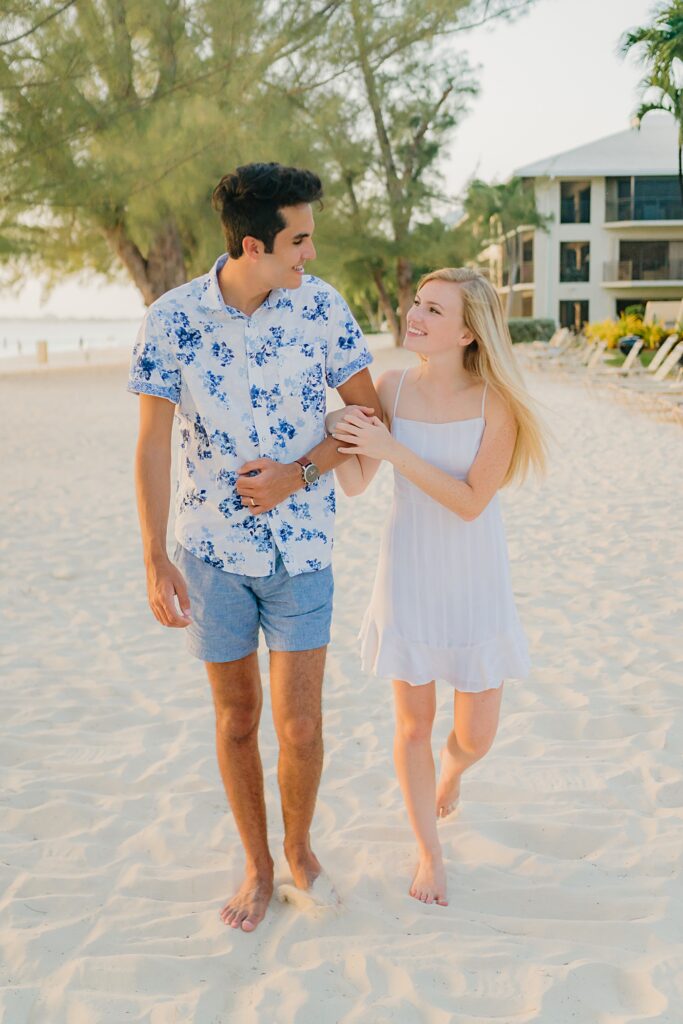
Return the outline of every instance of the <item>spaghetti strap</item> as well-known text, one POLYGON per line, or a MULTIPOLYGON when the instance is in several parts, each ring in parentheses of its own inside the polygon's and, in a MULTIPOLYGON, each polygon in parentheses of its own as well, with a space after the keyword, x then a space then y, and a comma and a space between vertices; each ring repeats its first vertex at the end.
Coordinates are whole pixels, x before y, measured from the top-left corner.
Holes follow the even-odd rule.
POLYGON ((485 403, 486 395, 488 387, 488 382, 486 382, 485 385, 482 398, 481 413, 481 418, 484 419, 485 403))
POLYGON ((396 413, 400 394, 406 374, 410 368, 408 366, 403 372, 400 379, 395 398, 392 414, 392 423, 396 413))

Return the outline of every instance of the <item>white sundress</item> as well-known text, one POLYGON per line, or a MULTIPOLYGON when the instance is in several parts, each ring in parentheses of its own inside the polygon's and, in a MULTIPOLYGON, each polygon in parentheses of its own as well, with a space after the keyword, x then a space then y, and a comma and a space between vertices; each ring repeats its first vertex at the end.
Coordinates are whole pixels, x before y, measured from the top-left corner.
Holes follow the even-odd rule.
MULTIPOLYGON (((516 611, 511 584, 506 540, 498 496, 494 496, 482 513, 470 523, 444 508, 394 469, 394 500, 382 537, 372 597, 360 628, 361 656, 364 670, 375 675, 400 679, 417 686, 440 678, 463 692, 479 692, 499 686, 506 678, 524 678, 530 671, 527 644, 516 611)), ((480 416, 466 420, 435 423, 404 419, 395 414, 407 370, 403 373, 397 391, 392 419, 392 435, 423 459, 464 481, 479 449, 485 426, 485 386, 480 416)))

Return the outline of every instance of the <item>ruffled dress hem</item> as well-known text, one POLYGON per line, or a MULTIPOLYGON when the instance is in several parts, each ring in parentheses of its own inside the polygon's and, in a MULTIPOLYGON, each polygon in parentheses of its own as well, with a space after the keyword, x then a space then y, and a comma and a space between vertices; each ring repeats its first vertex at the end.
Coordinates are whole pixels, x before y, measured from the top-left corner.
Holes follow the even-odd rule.
POLYGON ((359 633, 363 671, 373 675, 403 680, 413 685, 423 685, 435 679, 445 681, 461 692, 480 692, 500 686, 505 679, 523 679, 529 674, 530 666, 526 642, 521 630, 512 629, 481 644, 469 646, 437 647, 404 638, 392 629, 385 627, 380 631, 374 619, 367 614, 359 633))

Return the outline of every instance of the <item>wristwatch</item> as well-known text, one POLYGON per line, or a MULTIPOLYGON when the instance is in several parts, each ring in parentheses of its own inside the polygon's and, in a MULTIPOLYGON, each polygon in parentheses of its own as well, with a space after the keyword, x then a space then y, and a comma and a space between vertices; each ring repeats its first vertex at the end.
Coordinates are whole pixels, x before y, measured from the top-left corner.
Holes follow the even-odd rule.
POLYGON ((313 484, 320 478, 320 469, 313 463, 307 457, 303 456, 295 461, 302 467, 302 477, 305 484, 313 484))

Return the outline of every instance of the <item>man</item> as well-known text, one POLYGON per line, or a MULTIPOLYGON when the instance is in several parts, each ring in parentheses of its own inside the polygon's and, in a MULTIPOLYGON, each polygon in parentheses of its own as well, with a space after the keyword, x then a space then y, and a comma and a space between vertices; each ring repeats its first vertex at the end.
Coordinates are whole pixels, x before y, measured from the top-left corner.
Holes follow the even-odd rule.
POLYGON ((305 261, 315 258, 313 204, 322 198, 321 180, 311 172, 272 164, 249 164, 222 178, 214 193, 228 247, 209 273, 163 295, 147 312, 133 354, 129 389, 140 394, 140 427, 136 458, 136 484, 150 606, 163 626, 186 628, 190 652, 205 662, 215 705, 217 754, 223 781, 245 851, 246 869, 243 884, 220 912, 225 924, 251 932, 263 918, 273 890, 273 861, 269 850, 258 734, 262 694, 256 650, 261 626, 269 648, 272 709, 279 745, 278 775, 285 831, 284 850, 296 887, 309 893, 321 872, 309 836, 322 765, 321 692, 332 605, 331 551, 335 501, 331 469, 342 461, 335 440, 325 436, 326 384, 337 389, 344 402, 380 411, 368 367, 371 360, 360 331, 343 298, 327 284, 304 273, 305 261), (178 487, 175 504, 176 564, 166 554, 166 533, 170 495, 171 435, 174 413, 179 423, 178 487))

